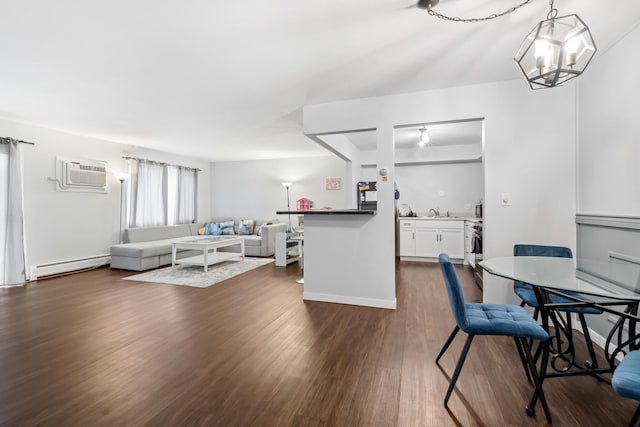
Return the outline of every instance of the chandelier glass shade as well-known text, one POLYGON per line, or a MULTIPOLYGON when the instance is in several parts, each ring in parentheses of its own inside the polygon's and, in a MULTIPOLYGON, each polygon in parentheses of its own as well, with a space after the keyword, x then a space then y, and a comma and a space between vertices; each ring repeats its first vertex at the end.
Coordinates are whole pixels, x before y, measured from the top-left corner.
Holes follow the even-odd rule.
POLYGON ((548 88, 561 85, 583 73, 593 57, 597 49, 589 28, 578 15, 574 14, 560 17, 551 16, 537 24, 524 40, 514 59, 527 80, 532 89, 548 88))
POLYGON ((426 127, 423 127, 420 131, 420 136, 418 144, 419 147, 425 147, 430 141, 430 136, 426 127))

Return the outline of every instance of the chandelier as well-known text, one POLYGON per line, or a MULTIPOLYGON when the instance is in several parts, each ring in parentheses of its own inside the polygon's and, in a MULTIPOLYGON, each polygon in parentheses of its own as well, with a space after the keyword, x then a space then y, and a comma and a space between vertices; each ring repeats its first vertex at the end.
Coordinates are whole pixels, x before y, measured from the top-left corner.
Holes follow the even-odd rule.
MULTIPOLYGON (((549 0, 550 9, 545 20, 539 22, 525 38, 514 58, 518 66, 532 89, 546 88, 559 86, 582 74, 592 59, 597 49, 589 28, 579 16, 575 14, 557 17, 558 11, 554 7, 554 0, 549 0)), ((416 7, 427 10, 429 15, 448 21, 468 23, 477 23, 497 18, 508 14, 534 1, 526 0, 502 12, 479 18, 464 18, 447 16, 437 12, 433 8, 438 4, 440 0, 418 0, 416 7)))
POLYGON ((529 83, 532 89, 538 89, 559 86, 582 74, 595 54, 597 49, 589 28, 579 16, 575 14, 557 17, 558 11, 553 6, 554 0, 550 0, 550 10, 546 19, 537 24, 524 40, 514 58, 520 69, 529 83))

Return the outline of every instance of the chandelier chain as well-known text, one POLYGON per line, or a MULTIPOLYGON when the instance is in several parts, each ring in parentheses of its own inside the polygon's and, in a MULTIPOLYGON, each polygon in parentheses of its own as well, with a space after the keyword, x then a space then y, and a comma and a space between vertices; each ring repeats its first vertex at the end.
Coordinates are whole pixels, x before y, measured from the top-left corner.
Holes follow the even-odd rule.
POLYGON ((558 14, 558 10, 555 8, 554 7, 554 0, 549 0, 550 9, 547 15, 547 19, 554 19, 556 18, 558 14))
MULTIPOLYGON (((460 22, 467 23, 476 23, 491 20, 511 13, 524 6, 533 2, 533 0, 525 0, 525 1, 504 11, 499 13, 495 13, 485 17, 477 18, 467 18, 453 17, 447 16, 437 12, 430 7, 428 8, 427 13, 432 16, 448 21, 460 22)), ((553 11, 553 0, 550 0, 550 4, 553 11)))

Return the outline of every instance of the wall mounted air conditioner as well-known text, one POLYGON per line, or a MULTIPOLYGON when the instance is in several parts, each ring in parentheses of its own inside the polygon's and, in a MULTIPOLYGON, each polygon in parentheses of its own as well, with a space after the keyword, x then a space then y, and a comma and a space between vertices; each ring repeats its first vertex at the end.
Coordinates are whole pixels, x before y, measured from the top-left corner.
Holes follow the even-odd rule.
POLYGON ((107 179, 107 167, 106 162, 102 161, 87 159, 56 157, 56 178, 51 180, 57 181, 57 191, 98 192, 106 193, 107 179))
POLYGON ((104 188, 106 185, 106 167, 103 165, 96 166, 79 162, 65 162, 63 168, 64 169, 63 182, 64 186, 80 186, 104 188))

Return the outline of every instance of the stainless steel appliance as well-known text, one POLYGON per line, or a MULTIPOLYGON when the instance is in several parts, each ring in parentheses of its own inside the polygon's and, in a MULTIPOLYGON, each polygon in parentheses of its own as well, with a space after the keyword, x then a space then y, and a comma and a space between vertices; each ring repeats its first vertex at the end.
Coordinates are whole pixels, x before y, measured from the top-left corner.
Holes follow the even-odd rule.
POLYGON ((483 218, 483 205, 481 201, 479 204, 475 205, 475 212, 476 218, 483 218))
POLYGON ((478 223, 473 226, 474 230, 473 235, 472 252, 475 257, 474 274, 474 278, 477 285, 482 289, 483 287, 483 271, 479 264, 483 259, 483 228, 482 221, 478 221, 478 223))
POLYGON ((377 210, 377 190, 376 181, 362 181, 357 183, 357 190, 358 210, 377 210))

